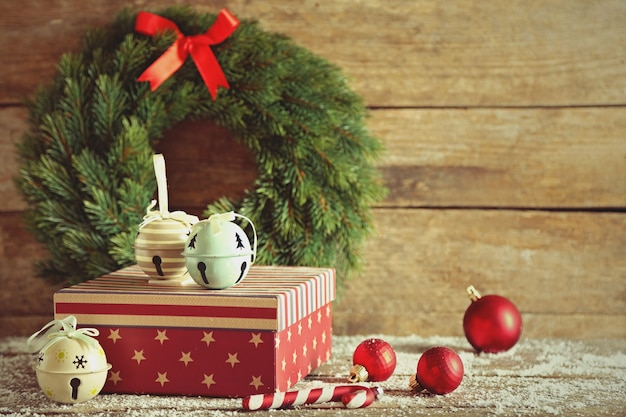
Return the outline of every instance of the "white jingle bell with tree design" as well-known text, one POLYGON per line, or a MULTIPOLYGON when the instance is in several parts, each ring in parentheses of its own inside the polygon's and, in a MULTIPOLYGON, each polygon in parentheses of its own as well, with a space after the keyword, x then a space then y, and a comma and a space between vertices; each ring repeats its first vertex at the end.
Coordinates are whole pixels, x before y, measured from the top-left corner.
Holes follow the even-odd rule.
POLYGON ((28 339, 27 346, 30 353, 40 352, 37 361, 33 366, 39 386, 46 396, 57 402, 69 404, 84 402, 96 396, 105 384, 108 371, 111 367, 107 362, 106 355, 98 341, 92 337, 99 334, 97 329, 88 328, 76 329, 77 322, 75 316, 69 316, 62 320, 53 320, 28 339))
POLYGON ((193 225, 183 253, 188 272, 197 284, 210 289, 223 289, 234 285, 242 280, 248 272, 256 257, 257 240, 256 231, 251 220, 246 217, 233 212, 213 215, 193 225), (243 229, 233 222, 237 217, 246 220, 253 229, 253 244, 251 245, 249 239, 243 229))
POLYGON ((167 184, 164 157, 160 154, 155 154, 153 160, 158 189, 159 210, 152 210, 156 204, 156 200, 152 201, 140 226, 134 245, 135 257, 138 265, 151 279, 150 284, 184 285, 189 284, 193 285, 193 281, 186 276, 187 270, 184 259, 181 254, 192 225, 198 221, 197 216, 189 215, 182 211, 168 212, 167 184))

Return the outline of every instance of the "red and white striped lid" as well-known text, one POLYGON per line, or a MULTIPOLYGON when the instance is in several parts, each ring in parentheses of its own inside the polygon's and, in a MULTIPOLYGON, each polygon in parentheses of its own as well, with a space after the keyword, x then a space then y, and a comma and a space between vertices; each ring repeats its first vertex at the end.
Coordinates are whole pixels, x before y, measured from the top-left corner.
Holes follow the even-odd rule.
POLYGON ((336 297, 335 270, 331 268, 279 266, 252 266, 246 278, 233 287, 221 290, 210 290, 197 286, 154 285, 148 283, 149 277, 134 265, 61 290, 54 294, 55 317, 76 316, 80 324, 87 325, 150 326, 271 330, 282 330, 316 311, 321 310, 336 297))

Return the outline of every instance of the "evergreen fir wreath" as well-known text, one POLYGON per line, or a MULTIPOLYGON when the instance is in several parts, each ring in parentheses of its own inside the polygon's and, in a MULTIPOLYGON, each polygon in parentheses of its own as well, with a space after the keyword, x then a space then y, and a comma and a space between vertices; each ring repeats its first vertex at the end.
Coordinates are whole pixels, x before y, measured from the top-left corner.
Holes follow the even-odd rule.
MULTIPOLYGON (((340 69, 281 35, 264 31, 256 22, 243 20, 227 38, 210 46, 230 87, 210 92, 190 57, 153 92, 148 82, 138 82, 138 77, 178 39, 171 29, 151 36, 135 32, 136 11, 125 9, 108 26, 86 31, 79 52, 62 55, 52 84, 40 87, 27 104, 29 112, 29 130, 17 147, 22 167, 16 181, 27 202, 26 223, 38 239, 46 245, 51 256, 37 266, 39 275, 55 282, 77 283, 134 263, 133 243, 145 210, 156 188, 152 163, 153 147, 165 131, 182 120, 203 119, 225 127, 255 155, 259 176, 241 201, 220 200, 209 203, 204 215, 233 210, 250 218, 258 228, 258 264, 328 266, 337 267, 340 277, 359 266, 362 240, 371 232, 371 205, 382 198, 385 190, 374 164, 382 145, 365 127, 367 111, 358 95, 351 91, 340 69)), ((185 7, 170 7, 154 13, 173 22, 186 37, 207 32, 219 15, 202 14, 185 7)))

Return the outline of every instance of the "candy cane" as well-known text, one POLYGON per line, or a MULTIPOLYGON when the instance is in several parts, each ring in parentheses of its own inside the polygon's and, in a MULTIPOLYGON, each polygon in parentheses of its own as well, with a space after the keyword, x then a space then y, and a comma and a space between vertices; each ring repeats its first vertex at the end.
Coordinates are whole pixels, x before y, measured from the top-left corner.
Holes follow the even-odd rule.
POLYGON ((245 410, 277 409, 309 404, 318 404, 337 401, 341 401, 345 395, 357 392, 373 392, 370 396, 365 395, 366 399, 361 393, 354 401, 347 401, 352 405, 346 407, 353 408, 365 407, 370 404, 382 390, 378 388, 372 388, 356 385, 345 385, 333 387, 305 389, 296 391, 284 392, 279 392, 272 394, 258 394, 245 397, 242 401, 242 405, 245 410), (372 401, 366 404, 370 397, 372 401))
POLYGON ((350 409, 359 408, 363 408, 368 406, 373 403, 377 396, 382 393, 382 389, 378 388, 369 388, 367 389, 354 391, 345 394, 341 397, 341 401, 345 407, 350 409))

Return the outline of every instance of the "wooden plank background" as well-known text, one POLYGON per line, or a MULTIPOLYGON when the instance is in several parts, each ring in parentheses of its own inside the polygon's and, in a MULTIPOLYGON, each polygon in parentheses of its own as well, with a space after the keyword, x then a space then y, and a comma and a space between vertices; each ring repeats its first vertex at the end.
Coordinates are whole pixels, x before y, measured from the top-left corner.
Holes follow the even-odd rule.
MULTIPOLYGON (((0 335, 27 335, 51 318, 53 287, 32 276, 31 263, 46 253, 23 228, 20 219, 25 206, 11 181, 18 171, 14 148, 25 128, 23 98, 50 79, 61 54, 77 47, 84 28, 107 24, 117 10, 130 3, 137 8, 189 3, 201 11, 215 12, 226 5, 237 17, 258 19, 266 30, 286 33, 298 43, 343 68, 354 90, 361 94, 372 113, 368 125, 387 147, 379 167, 391 192, 375 209, 377 233, 365 244, 363 271, 349 281, 335 307, 334 331, 339 334, 462 335, 461 319, 468 302, 463 289, 472 282, 484 293, 498 293, 510 297, 523 312, 525 337, 626 338, 626 9, 623 0, 446 1, 422 0, 223 1, 205 2, 187 1, 57 0, 10 0, 0 3, 0 192, 0 335)), ((157 150, 166 154, 171 206, 200 214, 207 202, 222 195, 238 196, 255 178, 254 158, 241 147, 228 159, 204 160, 205 155, 234 145, 230 135, 206 122, 185 122, 168 132, 157 150), (192 179, 184 168, 194 162, 201 175, 192 179), (201 194, 188 185, 201 179, 208 183, 201 194), (214 137, 210 143, 197 137, 214 137)))

